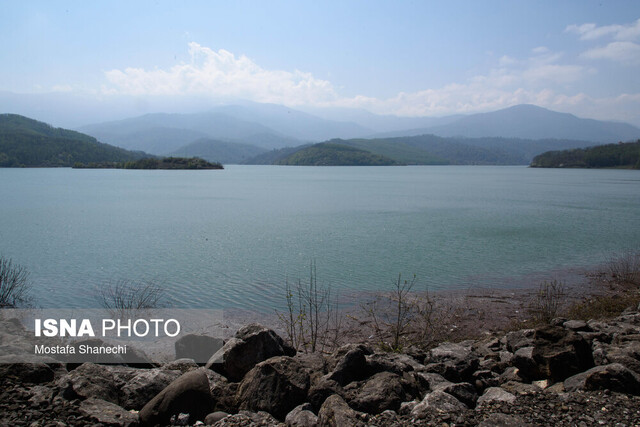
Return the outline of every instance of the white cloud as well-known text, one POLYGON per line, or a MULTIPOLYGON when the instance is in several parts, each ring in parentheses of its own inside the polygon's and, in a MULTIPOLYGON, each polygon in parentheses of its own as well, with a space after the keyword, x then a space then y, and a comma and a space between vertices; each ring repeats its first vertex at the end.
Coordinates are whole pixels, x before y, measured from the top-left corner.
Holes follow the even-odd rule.
POLYGON ((502 66, 511 66, 517 64, 518 62, 515 58, 505 55, 499 59, 499 65, 502 66))
POLYGON ((578 34, 581 40, 595 40, 610 35, 616 40, 626 41, 636 39, 640 37, 640 18, 633 23, 625 25, 621 25, 617 24, 604 26, 598 26, 594 23, 587 23, 579 25, 570 25, 566 27, 565 32, 578 34))
POLYGON ((192 42, 188 44, 192 63, 176 65, 168 70, 157 69, 149 70, 134 68, 107 71, 105 75, 111 86, 108 92, 138 95, 144 94, 153 95, 202 95, 222 98, 229 97, 252 99, 261 102, 280 103, 290 105, 298 105, 321 101, 325 102, 337 98, 337 94, 329 81, 314 78, 311 74, 296 70, 292 72, 276 70, 266 70, 244 55, 237 57, 232 53, 223 49, 216 51, 192 42))
MULTIPOLYGON (((401 93, 385 99, 362 95, 351 97, 341 96, 331 82, 314 77, 311 73, 298 71, 266 70, 244 55, 239 56, 222 49, 216 51, 190 42, 189 51, 192 61, 166 69, 145 70, 136 67, 105 72, 108 83, 102 91, 106 94, 154 95, 194 95, 216 99, 236 98, 294 106, 303 105, 321 107, 337 106, 367 109, 375 113, 411 116, 428 116, 489 111, 523 103, 530 103, 557 110, 570 112, 588 117, 609 119, 616 116, 626 120, 640 116, 640 94, 625 94, 611 99, 594 99, 583 93, 566 94, 567 88, 579 81, 592 70, 577 65, 562 63, 563 54, 541 46, 532 50, 532 56, 521 59, 505 56, 498 59, 495 68, 462 82, 452 83, 441 87, 401 93)), ((618 44, 606 51, 592 51, 593 57, 620 57, 638 52, 626 42, 613 42, 618 44)))
POLYGON ((591 49, 582 53, 581 56, 588 59, 606 59, 625 63, 634 64, 640 63, 640 45, 629 41, 618 41, 616 42, 612 42, 605 46, 591 49))
POLYGON ((74 88, 70 85, 55 85, 51 88, 51 92, 70 92, 74 91, 74 88))

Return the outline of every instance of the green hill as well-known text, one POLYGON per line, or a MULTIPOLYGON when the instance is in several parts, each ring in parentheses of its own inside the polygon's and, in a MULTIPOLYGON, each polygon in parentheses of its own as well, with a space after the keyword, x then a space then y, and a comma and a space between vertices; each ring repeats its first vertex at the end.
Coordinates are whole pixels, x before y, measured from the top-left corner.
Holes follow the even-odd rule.
MULTIPOLYGON (((416 136, 363 139, 334 139, 326 142, 345 146, 349 146, 391 159, 400 164, 417 165, 529 165, 535 155, 551 150, 580 148, 592 145, 589 141, 563 140, 530 140, 514 138, 474 138, 452 137, 445 138, 433 135, 428 134, 416 136)), ((276 164, 308 146, 302 146, 271 151, 247 160, 245 164, 276 164)))
POLYGON ((619 168, 640 169, 640 139, 636 142, 624 143, 602 145, 588 148, 559 151, 549 151, 535 157, 531 163, 531 167, 562 168, 619 168))
POLYGON ((398 165, 399 163, 392 159, 360 149, 344 145, 329 142, 316 144, 298 151, 286 157, 275 162, 275 164, 280 165, 315 166, 381 166, 398 165))
POLYGON ((141 152, 133 152, 98 142, 95 138, 81 133, 65 129, 53 127, 45 123, 14 114, 0 114, 0 167, 72 167, 75 163, 104 162, 119 162, 135 160, 149 156, 141 152))
POLYGON ((227 164, 239 164, 265 152, 265 149, 253 145, 203 138, 186 145, 171 153, 172 156, 191 157, 199 157, 209 161, 227 164))

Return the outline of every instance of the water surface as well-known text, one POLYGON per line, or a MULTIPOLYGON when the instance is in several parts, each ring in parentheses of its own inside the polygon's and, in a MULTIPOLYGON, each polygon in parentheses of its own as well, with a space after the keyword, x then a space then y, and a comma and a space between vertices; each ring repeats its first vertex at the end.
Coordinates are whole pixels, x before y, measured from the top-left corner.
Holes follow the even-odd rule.
POLYGON ((310 260, 316 260, 318 281, 345 295, 387 288, 400 272, 407 278, 415 274, 419 288, 516 287, 572 269, 601 263, 613 253, 637 248, 640 241, 640 171, 621 170, 567 170, 518 167, 427 166, 413 167, 309 167, 229 166, 223 171, 178 171, 35 169, 0 169, 0 253, 29 268, 36 303, 45 307, 97 307, 98 289, 119 279, 153 279, 163 284, 173 305, 184 307, 242 308, 269 311, 283 303, 284 281, 307 280, 310 260))

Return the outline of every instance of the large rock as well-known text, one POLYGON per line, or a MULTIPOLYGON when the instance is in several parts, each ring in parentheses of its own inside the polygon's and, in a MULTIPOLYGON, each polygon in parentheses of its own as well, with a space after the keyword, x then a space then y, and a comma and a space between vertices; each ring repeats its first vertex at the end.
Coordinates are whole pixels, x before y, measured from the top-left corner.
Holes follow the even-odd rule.
POLYGON ((81 402, 79 410, 81 414, 101 424, 99 425, 111 426, 134 427, 139 425, 138 415, 130 412, 115 404, 107 401, 95 398, 89 398, 81 402))
MULTIPOLYGON (((517 350, 513 356, 512 363, 515 368, 517 368, 519 376, 530 379, 535 379, 544 378, 544 374, 542 374, 537 362, 534 358, 534 349, 533 345, 528 347, 523 347, 517 350)), ((511 373, 513 370, 508 369, 511 373)))
POLYGON ((464 411, 467 407, 467 406, 448 393, 438 390, 427 394, 421 402, 416 405, 411 411, 411 416, 415 417, 419 419, 426 418, 429 412, 442 413, 454 413, 464 411))
POLYGON ((443 383, 437 386, 436 386, 435 390, 442 391, 451 395, 470 408, 473 408, 478 398, 478 395, 475 388, 471 383, 443 383))
POLYGON ((324 427, 364 426, 357 412, 349 407, 347 403, 339 395, 332 395, 325 400, 318 414, 318 425, 324 427))
POLYGON ((640 376, 622 365, 617 363, 606 365, 598 366, 581 373, 568 378, 564 382, 565 391, 586 390, 601 390, 606 389, 619 392, 640 395, 640 376))
POLYGON ((237 393, 240 409, 255 411, 265 411, 282 420, 293 408, 306 401, 310 383, 309 374, 300 363, 291 357, 279 356, 267 360, 258 364, 250 371, 246 375, 240 385, 237 393))
POLYGON ((211 394, 214 401, 214 411, 229 413, 234 413, 238 412, 238 404, 236 395, 240 383, 231 383, 222 375, 210 370, 205 370, 209 381, 211 394))
POLYGON ((285 423, 287 427, 315 427, 318 422, 318 417, 310 410, 312 409, 310 404, 303 404, 298 406, 288 413, 285 419, 285 423))
POLYGON ((506 347, 510 352, 515 353, 519 349, 525 347, 533 346, 535 330, 533 329, 524 329, 507 333, 503 339, 505 343, 506 347))
POLYGON ((335 368, 329 375, 329 379, 333 380, 343 386, 353 381, 361 380, 367 376, 367 364, 365 351, 359 347, 357 347, 347 352, 340 360, 335 368))
POLYGON ((108 367, 91 363, 85 363, 80 366, 66 375, 60 378, 57 382, 58 386, 62 389, 63 396, 67 398, 72 399, 79 397, 84 399, 89 398, 95 398, 107 401, 115 404, 119 404, 119 389, 115 378, 111 371, 108 367))
POLYGON ((153 426, 157 424, 168 425, 172 416, 177 416, 181 413, 190 414, 190 422, 201 421, 213 410, 214 403, 211 395, 209 383, 206 373, 200 369, 184 374, 174 381, 157 395, 142 408, 139 413, 141 424, 148 426, 153 426))
POLYGON ((479 363, 479 359, 477 355, 473 353, 471 344, 467 343, 444 343, 429 351, 425 361, 425 371, 437 373, 443 376, 448 380, 454 382, 468 381, 472 379, 473 373, 478 369, 479 363))
POLYGON ((309 372, 312 385, 316 384, 322 377, 328 373, 328 364, 326 358, 322 354, 318 353, 297 353, 294 357, 297 361, 301 363, 309 372))
POLYGON ((621 345, 609 346, 604 350, 604 358, 607 363, 603 363, 601 364, 619 363, 639 374, 640 374, 640 341, 632 341, 621 345))
POLYGON ((511 403, 516 400, 516 396, 503 389, 499 387, 491 387, 486 389, 484 393, 478 398, 477 403, 478 406, 488 403, 493 402, 504 402, 511 403))
MULTIPOLYGON (((526 375, 530 380, 547 379, 554 381, 562 381, 570 376, 586 370, 594 366, 590 345, 578 334, 559 326, 546 326, 535 330, 534 344, 531 356, 538 368, 531 369, 523 364, 518 364, 518 360, 514 360, 514 365, 520 369, 522 374, 526 375)), ((519 356, 517 351, 514 359, 519 356)))
POLYGON ((319 410, 327 398, 335 394, 341 397, 345 397, 345 392, 341 385, 337 382, 328 378, 328 375, 322 378, 315 384, 311 387, 308 393, 308 400, 315 411, 319 410))
POLYGON ((205 367, 226 375, 231 381, 241 381, 245 374, 257 364, 271 357, 284 355, 291 356, 295 355, 295 350, 284 342, 274 331, 255 323, 242 328, 237 332, 235 337, 226 342, 224 346, 211 357, 205 367))
POLYGON ((357 410, 371 414, 377 414, 390 409, 396 411, 400 408, 401 403, 407 399, 407 394, 404 389, 402 379, 399 375, 389 372, 381 372, 368 379, 351 402, 352 406, 357 410))
POLYGON ((196 363, 203 364, 207 362, 211 357, 214 354, 223 347, 224 341, 220 338, 216 338, 205 335, 189 334, 177 340, 174 345, 175 349, 176 359, 180 359, 184 358, 193 359, 196 363))
POLYGON ((387 353, 376 353, 366 356, 366 360, 369 372, 372 375, 379 372, 392 372, 401 375, 405 372, 423 370, 424 366, 411 357, 405 354, 387 353))
POLYGON ((120 405, 127 409, 140 409, 155 396, 168 386, 172 382, 181 376, 181 372, 174 370, 161 370, 156 368, 149 370, 140 370, 121 388, 120 397, 120 405))

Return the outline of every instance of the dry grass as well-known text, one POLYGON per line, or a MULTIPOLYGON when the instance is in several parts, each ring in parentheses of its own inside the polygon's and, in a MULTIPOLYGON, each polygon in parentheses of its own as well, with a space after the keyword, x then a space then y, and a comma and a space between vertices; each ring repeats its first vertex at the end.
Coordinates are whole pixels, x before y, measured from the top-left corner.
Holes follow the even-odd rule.
POLYGON ((637 307, 640 302, 640 294, 636 291, 629 291, 627 292, 622 292, 611 295, 597 296, 587 298, 583 301, 574 305, 568 309, 566 314, 568 318, 581 320, 604 319, 616 317, 628 308, 633 307, 637 307))

